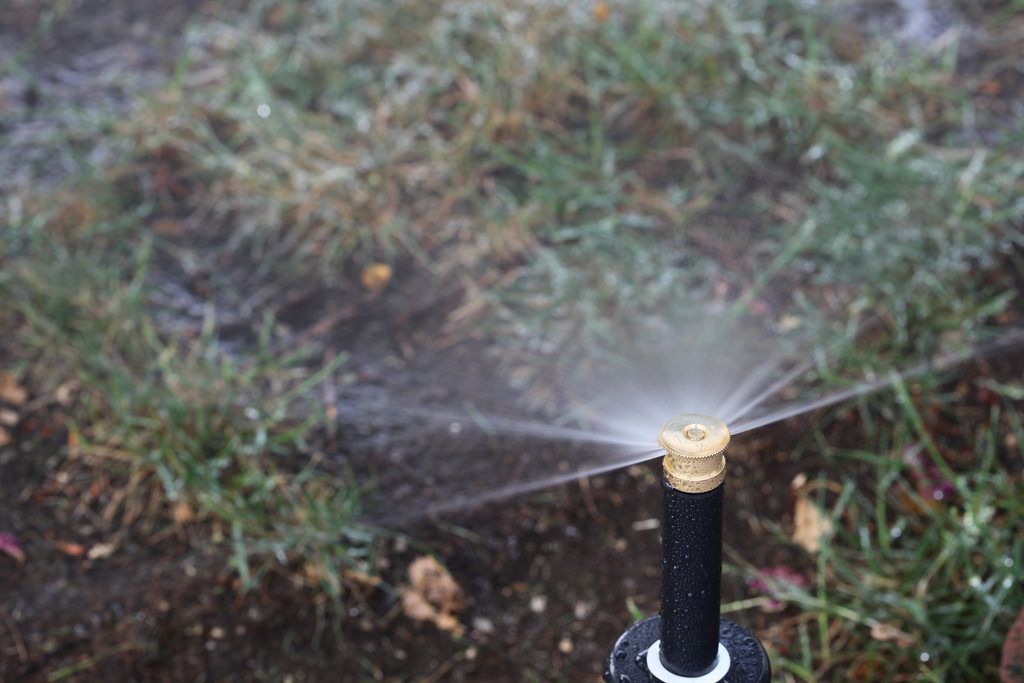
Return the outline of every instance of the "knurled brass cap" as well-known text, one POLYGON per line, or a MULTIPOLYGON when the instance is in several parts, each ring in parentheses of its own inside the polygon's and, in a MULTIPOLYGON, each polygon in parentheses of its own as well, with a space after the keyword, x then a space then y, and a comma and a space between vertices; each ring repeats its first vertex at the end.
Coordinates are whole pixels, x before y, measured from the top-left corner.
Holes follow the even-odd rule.
POLYGON ((714 417, 698 414, 685 414, 674 418, 662 426, 658 443, 668 451, 663 461, 664 476, 669 485, 678 490, 689 493, 702 493, 714 489, 725 480, 725 462, 724 451, 730 440, 730 434, 725 423, 714 417))

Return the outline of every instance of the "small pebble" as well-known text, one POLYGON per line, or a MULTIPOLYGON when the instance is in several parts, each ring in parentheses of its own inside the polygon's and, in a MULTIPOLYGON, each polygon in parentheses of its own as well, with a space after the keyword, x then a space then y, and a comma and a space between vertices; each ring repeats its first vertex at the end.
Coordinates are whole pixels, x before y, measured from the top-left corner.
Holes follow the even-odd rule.
POLYGON ((544 612, 547 605, 547 598, 543 595, 536 595, 531 598, 530 603, 530 609, 535 613, 539 614, 544 612))
POLYGON ((472 625, 474 629, 478 631, 482 634, 492 634, 495 630, 494 624, 490 619, 483 617, 478 617, 473 619, 472 625))
POLYGON ((577 601, 574 608, 574 615, 576 619, 581 620, 585 619, 591 613, 593 606, 589 603, 585 601, 577 601))

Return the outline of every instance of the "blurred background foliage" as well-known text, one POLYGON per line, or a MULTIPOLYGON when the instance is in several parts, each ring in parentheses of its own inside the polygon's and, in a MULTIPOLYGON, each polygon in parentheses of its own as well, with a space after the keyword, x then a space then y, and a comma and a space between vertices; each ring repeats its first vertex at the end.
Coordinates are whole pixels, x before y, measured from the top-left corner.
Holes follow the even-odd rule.
MULTIPOLYGON (((433 335, 456 344, 471 340, 534 409, 564 410, 560 387, 574 386, 603 352, 707 313, 745 321, 769 339, 793 338, 809 349, 844 341, 833 356, 818 355, 817 387, 840 386, 978 344, 1019 322, 1024 211, 1020 76, 1024 29, 1017 2, 949 8, 974 23, 957 24, 936 13, 925 29, 882 30, 901 16, 885 3, 709 2, 396 1, 264 0, 208 13, 188 26, 171 76, 124 111, 99 107, 59 112, 69 129, 52 137, 48 160, 63 172, 50 186, 44 162, 19 187, 11 183, 0 211, 0 305, 6 370, 41 396, 59 396, 69 438, 62 453, 113 471, 135 496, 155 495, 165 520, 183 505, 213 526, 248 588, 274 565, 301 565, 309 583, 341 602, 347 572, 376 572, 375 531, 358 522, 359 493, 344 465, 322 455, 336 446, 332 408, 309 396, 326 381, 342 381, 349 358, 346 340, 315 333, 284 317, 295 297, 363 309, 403 284, 423 299, 455 292, 433 335)), ((815 585, 767 579, 760 585, 799 616, 788 631, 764 630, 778 668, 789 678, 976 680, 994 675, 993 655, 1020 599, 1020 379, 987 385, 988 404, 954 435, 933 433, 935 421, 957 422, 966 393, 949 393, 944 373, 857 403, 861 446, 836 445, 824 417, 793 456, 812 449, 823 461, 816 507, 831 519, 823 548, 809 553, 815 585), (932 468, 960 493, 960 503, 936 506, 923 486, 932 468), (928 465, 903 455, 925 452, 928 465)), ((40 4, 37 43, 74 3, 40 4)), ((31 43, 0 71, 16 78, 31 59, 31 43)), ((764 574, 735 556, 731 572, 746 577, 764 574)), ((23 111, 8 107, 0 122, 12 130, 23 111)), ((777 522, 767 521, 782 546, 793 541, 777 522)))

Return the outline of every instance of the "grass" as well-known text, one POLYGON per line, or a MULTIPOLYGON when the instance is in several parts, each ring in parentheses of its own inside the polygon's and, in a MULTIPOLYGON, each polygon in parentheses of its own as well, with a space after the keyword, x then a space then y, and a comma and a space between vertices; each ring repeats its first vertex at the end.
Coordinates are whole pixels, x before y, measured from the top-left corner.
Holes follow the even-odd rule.
MULTIPOLYGON (((315 467, 319 452, 310 446, 312 433, 324 424, 323 408, 304 404, 302 418, 296 417, 299 402, 346 360, 343 354, 310 370, 310 348, 282 353, 274 341, 274 323, 268 318, 246 359, 237 359, 224 352, 213 337, 217 324, 211 307, 198 336, 187 340, 162 333, 147 308, 151 296, 147 283, 152 241, 147 237, 133 241, 139 216, 113 211, 110 219, 92 215, 86 231, 62 241, 49 238, 62 228, 39 212, 6 226, 2 250, 8 258, 0 284, 5 306, 5 323, 18 329, 19 350, 38 393, 53 397, 61 386, 78 395, 69 421, 68 456, 97 455, 126 478, 139 473, 160 483, 168 508, 182 503, 204 518, 214 518, 231 529, 235 566, 247 585, 256 577, 248 559, 274 557, 285 563, 298 556, 330 570, 317 572, 336 595, 339 590, 337 571, 366 559, 366 540, 354 525, 359 503, 354 490, 315 467), (294 464, 297 453, 313 453, 306 464, 294 464)), ((57 217, 68 221, 66 206, 57 217)))
MULTIPOLYGON (((735 572, 762 579, 767 595, 794 609, 778 615, 767 629, 773 663, 787 680, 981 680, 994 678, 999 649, 1007 629, 1024 600, 1019 567, 1022 560, 1020 480, 1020 404, 1005 391, 988 393, 980 404, 958 392, 942 395, 931 380, 914 394, 900 383, 893 398, 873 398, 868 409, 879 422, 858 434, 856 446, 834 446, 832 425, 820 424, 797 455, 821 454, 827 463, 802 490, 830 523, 817 552, 804 554, 795 571, 803 571, 804 581, 785 574, 770 579, 738 557, 735 572), (945 424, 957 424, 956 436, 940 438, 928 413, 942 413, 945 424)), ((786 529, 769 523, 779 546, 793 544, 786 529)))
MULTIPOLYGON (((346 354, 302 343, 274 316, 284 296, 298 286, 354 300, 362 267, 379 261, 394 266, 397 280, 423 272, 439 287, 456 282, 465 295, 449 326, 455 336, 482 335, 507 375, 527 386, 534 406, 558 406, 557 391, 628 328, 641 335, 653 319, 677 320, 698 302, 710 301, 772 334, 846 338, 870 321, 874 331, 821 368, 821 383, 838 384, 977 342, 1016 319, 1013 296, 1020 273, 1024 130, 990 111, 976 78, 958 68, 958 41, 915 47, 872 35, 830 8, 771 2, 594 4, 287 1, 253 3, 248 12, 193 26, 173 80, 99 141, 123 161, 109 169, 84 166, 59 197, 9 197, 0 219, 0 312, 19 371, 44 395, 72 381, 78 396, 69 409, 73 449, 158 484, 169 505, 181 500, 230 532, 235 567, 249 584, 273 561, 310 562, 325 589, 339 596, 343 569, 371 562, 370 537, 357 525, 358 495, 319 458, 332 422, 308 392, 336 373, 346 354)), ((1005 476, 998 436, 1011 424, 1019 442, 1018 399, 1003 398, 955 447, 933 430, 935 420, 957 404, 925 376, 926 394, 861 400, 861 427, 874 445, 840 449, 822 436, 806 446, 830 460, 816 489, 835 530, 815 559, 813 588, 773 587, 800 615, 767 633, 780 670, 790 678, 903 676, 953 680, 991 674, 990 660, 1021 593, 1004 558, 1019 566, 1019 469, 1005 476), (958 491, 955 503, 936 505, 922 498, 903 452, 919 448, 958 491)))
POLYGON ((501 363, 524 379, 545 377, 533 349, 544 348, 564 382, 584 356, 616 339, 616 330, 710 299, 717 282, 740 312, 759 302, 758 324, 778 333, 779 321, 795 313, 819 339, 827 326, 852 329, 869 317, 883 318, 892 349, 872 351, 876 362, 900 366, 906 357, 935 353, 941 331, 976 340, 979 321, 989 320, 1008 303, 1005 286, 980 286, 978 275, 1020 242, 1012 222, 1020 219, 1020 129, 1000 125, 995 145, 965 134, 964 121, 986 116, 971 93, 976 84, 956 76, 957 42, 926 50, 875 39, 826 12, 764 2, 685 8, 654 2, 597 14, 545 5, 399 3, 391 6, 321 3, 259 5, 243 26, 213 23, 194 32, 178 84, 126 129, 133 148, 157 156, 174 153, 173 169, 152 163, 139 191, 161 213, 209 208, 227 246, 247 252, 263 278, 286 278, 310 272, 326 287, 345 287, 354 264, 385 260, 471 283, 458 323, 501 340, 501 363), (199 184, 208 189, 196 197, 185 189, 199 184))

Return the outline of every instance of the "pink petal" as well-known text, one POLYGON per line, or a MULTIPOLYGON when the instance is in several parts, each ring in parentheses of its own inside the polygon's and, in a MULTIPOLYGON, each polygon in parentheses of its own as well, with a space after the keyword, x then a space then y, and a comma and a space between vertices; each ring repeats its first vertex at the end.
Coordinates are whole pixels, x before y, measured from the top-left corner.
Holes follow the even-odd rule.
POLYGON ((20 563, 25 562, 25 554, 14 535, 6 532, 0 532, 0 552, 10 556, 20 563))

